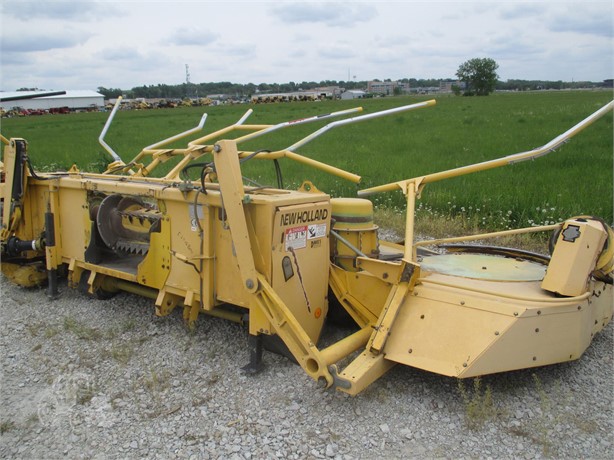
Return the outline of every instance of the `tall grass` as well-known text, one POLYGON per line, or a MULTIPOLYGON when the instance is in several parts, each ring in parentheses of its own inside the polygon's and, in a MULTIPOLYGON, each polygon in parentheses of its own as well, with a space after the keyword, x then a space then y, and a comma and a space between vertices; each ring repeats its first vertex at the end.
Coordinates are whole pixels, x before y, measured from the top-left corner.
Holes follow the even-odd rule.
MULTIPOLYGON (((335 129, 301 148, 298 153, 361 175, 360 187, 285 159, 282 163, 286 187, 296 186, 306 179, 314 181, 318 187, 334 196, 353 196, 359 189, 493 159, 541 146, 611 100, 613 94, 608 91, 566 91, 556 92, 497 94, 485 97, 436 96, 438 106, 359 123, 335 129)), ((613 131, 612 114, 608 114, 557 151, 543 158, 428 185, 423 192, 418 210, 420 215, 436 214, 461 217, 482 228, 493 229, 543 224, 582 214, 598 215, 613 222, 613 131)), ((195 126, 204 111, 209 114, 204 133, 236 122, 250 106, 256 110, 247 123, 275 123, 362 105, 367 113, 425 100, 427 95, 354 101, 331 101, 316 103, 299 103, 119 112, 106 140, 127 161, 147 145, 195 126)), ((48 166, 67 168, 75 162, 82 169, 98 168, 109 158, 96 141, 108 115, 101 112, 1 120, 4 136, 24 137, 29 141, 31 158, 37 168, 48 166)), ((241 146, 247 150, 285 148, 327 122, 320 122, 282 130, 241 146)), ((274 170, 270 162, 252 161, 244 164, 244 174, 263 184, 276 184, 274 170)), ((404 207, 404 199, 400 191, 373 196, 376 206, 397 209, 404 207)))

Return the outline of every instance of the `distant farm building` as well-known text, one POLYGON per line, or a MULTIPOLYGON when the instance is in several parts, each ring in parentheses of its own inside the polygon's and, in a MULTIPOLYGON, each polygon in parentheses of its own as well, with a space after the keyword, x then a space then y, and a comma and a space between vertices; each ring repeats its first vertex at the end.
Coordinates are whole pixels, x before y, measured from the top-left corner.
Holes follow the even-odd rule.
POLYGON ((358 99, 365 97, 366 93, 365 91, 357 90, 347 90, 341 94, 341 99, 345 100, 358 99))
POLYGON ((458 87, 460 89, 464 89, 465 87, 465 83, 457 80, 444 80, 440 82, 439 92, 445 92, 449 93, 454 91, 454 87, 458 87))
POLYGON ((343 91, 342 87, 336 86, 328 86, 324 87, 317 87, 312 90, 317 92, 321 98, 335 99, 339 98, 343 91))
MULTIPOLYGON (((8 101, 0 102, 1 109, 8 110, 14 107, 19 107, 29 110, 49 110, 67 107, 71 110, 99 108, 104 107, 104 96, 94 91, 86 90, 67 90, 66 94, 53 96, 39 97, 31 99, 12 100, 8 101)), ((26 97, 30 97, 42 94, 49 93, 49 91, 19 91, 15 92, 0 92, 0 98, 26 97)))
POLYGON ((367 87, 367 92, 373 94, 390 95, 394 95, 395 91, 403 93, 410 93, 410 84, 397 81, 383 81, 385 82, 377 81, 369 81, 367 87))

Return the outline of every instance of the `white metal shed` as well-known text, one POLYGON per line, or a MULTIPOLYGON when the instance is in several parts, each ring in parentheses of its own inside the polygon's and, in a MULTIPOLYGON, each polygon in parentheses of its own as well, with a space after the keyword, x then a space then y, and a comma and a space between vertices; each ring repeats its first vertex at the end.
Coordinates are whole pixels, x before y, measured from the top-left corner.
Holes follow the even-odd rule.
POLYGON ((341 94, 341 99, 354 99, 363 98, 366 94, 366 92, 359 90, 348 90, 342 93, 341 94))
MULTIPOLYGON (((88 90, 67 90, 65 94, 61 95, 41 97, 32 99, 15 100, 0 102, 1 107, 6 110, 16 107, 20 107, 31 110, 48 110, 53 108, 68 107, 71 109, 81 109, 104 106, 104 96, 94 91, 88 90)), ((49 93, 51 91, 21 91, 17 92, 0 92, 0 98, 24 96, 29 97, 39 94, 49 93)))

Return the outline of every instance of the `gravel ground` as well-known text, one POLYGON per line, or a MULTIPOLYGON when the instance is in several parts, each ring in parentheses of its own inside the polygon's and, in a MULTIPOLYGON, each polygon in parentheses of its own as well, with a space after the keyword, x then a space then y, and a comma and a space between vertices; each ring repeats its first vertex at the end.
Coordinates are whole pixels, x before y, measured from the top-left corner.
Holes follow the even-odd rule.
POLYGON ((525 458, 613 458, 613 328, 611 323, 595 340, 581 360, 565 364, 486 377, 477 392, 472 381, 466 382, 463 392, 457 381, 399 365, 357 397, 320 389, 298 367, 279 355, 265 354, 266 369, 257 376, 244 376, 239 368, 247 362, 247 334, 244 327, 202 315, 193 334, 185 330, 179 310, 167 318, 155 318, 151 301, 124 294, 109 301, 96 301, 63 286, 60 299, 50 302, 42 289, 23 289, 11 285, 2 277, 0 327, 2 385, 0 397, 1 417, 0 458, 192 458, 196 459, 301 458, 525 458))

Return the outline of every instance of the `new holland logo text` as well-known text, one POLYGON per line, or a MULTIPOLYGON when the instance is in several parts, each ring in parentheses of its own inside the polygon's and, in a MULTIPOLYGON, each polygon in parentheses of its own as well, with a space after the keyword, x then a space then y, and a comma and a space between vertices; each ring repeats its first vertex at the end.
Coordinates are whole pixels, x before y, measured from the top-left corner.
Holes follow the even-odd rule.
POLYGON ((327 219, 328 215, 328 209, 313 209, 311 210, 299 211, 281 215, 281 226, 295 225, 299 224, 303 224, 327 219))

